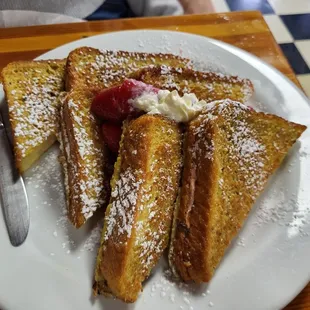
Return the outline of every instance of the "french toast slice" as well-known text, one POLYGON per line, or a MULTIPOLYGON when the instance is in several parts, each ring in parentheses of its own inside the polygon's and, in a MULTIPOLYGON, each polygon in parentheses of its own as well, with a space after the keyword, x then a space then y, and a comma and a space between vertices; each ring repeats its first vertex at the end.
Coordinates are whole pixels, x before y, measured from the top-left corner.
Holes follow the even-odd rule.
POLYGON ((242 226, 257 197, 261 193, 269 178, 280 165, 289 150, 305 129, 305 126, 287 121, 278 116, 257 112, 240 103, 227 100, 209 104, 205 111, 192 121, 188 125, 184 146, 184 169, 180 194, 175 212, 169 254, 169 261, 173 271, 185 281, 193 281, 197 283, 207 282, 211 279, 227 248, 242 226))
POLYGON ((91 217, 97 208, 107 204, 109 197, 109 182, 111 174, 108 170, 109 158, 109 152, 103 142, 101 137, 100 126, 90 110, 91 103, 98 90, 92 89, 87 90, 81 89, 76 89, 67 94, 60 109, 60 126, 61 128, 59 137, 61 153, 60 159, 63 169, 67 204, 68 218, 77 229, 84 224, 87 219, 91 217))
POLYGON ((92 87, 105 88, 110 87, 115 84, 119 84, 130 74, 142 67, 144 67, 157 64, 183 68, 187 67, 191 68, 191 63, 189 59, 184 58, 170 54, 160 54, 133 52, 121 51, 100 50, 89 47, 82 47, 71 51, 67 58, 66 71, 66 90, 69 91, 76 87, 94 88, 92 87))
POLYGON ((58 96, 64 89, 65 60, 48 60, 44 61, 25 61, 13 62, 7 65, 1 72, 3 84, 9 111, 9 118, 12 130, 14 151, 16 166, 21 174, 24 172, 55 142, 58 125, 58 111, 59 103, 58 96))
POLYGON ((248 79, 243 79, 236 76, 230 76, 212 72, 203 72, 195 71, 189 68, 178 68, 174 66, 165 66, 155 66, 151 68, 143 68, 134 72, 131 76, 131 78, 141 81, 147 84, 151 84, 155 87, 162 89, 173 90, 177 90, 182 95, 185 93, 194 93, 200 100, 204 100, 210 102, 217 100, 229 99, 245 103, 252 96, 254 89, 252 82, 248 79))
POLYGON ((106 211, 100 249, 98 253, 95 275, 94 294, 110 294, 127 302, 135 302, 142 288, 142 283, 149 275, 152 269, 157 262, 168 243, 175 200, 177 195, 181 165, 181 131, 178 124, 159 115, 144 115, 125 124, 118 157, 111 182, 111 199, 106 211))

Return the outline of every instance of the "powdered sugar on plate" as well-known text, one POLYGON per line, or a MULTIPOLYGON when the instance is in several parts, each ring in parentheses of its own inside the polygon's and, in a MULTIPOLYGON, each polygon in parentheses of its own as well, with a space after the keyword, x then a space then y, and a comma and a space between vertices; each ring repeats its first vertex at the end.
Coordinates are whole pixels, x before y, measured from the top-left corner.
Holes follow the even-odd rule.
MULTIPOLYGON (((60 165, 58 161, 59 152, 57 144, 47 151, 36 165, 27 172, 24 178, 28 194, 31 211, 31 229, 35 230, 39 222, 47 228, 40 233, 47 236, 53 236, 54 240, 45 246, 50 256, 54 257, 58 256, 62 253, 66 255, 74 255, 77 259, 76 251, 83 252, 91 252, 96 253, 100 243, 101 234, 103 223, 102 217, 93 218, 90 224, 81 230, 76 230, 68 219, 64 191, 63 178, 60 165), (37 197, 44 197, 44 200, 37 200, 37 197), (50 214, 49 217, 44 216, 46 213, 50 214)), ((37 233, 33 238, 40 237, 37 233)))
POLYGON ((197 298, 206 299, 205 303, 211 302, 209 297, 212 297, 211 292, 203 284, 202 286, 190 284, 185 283, 175 278, 169 268, 166 268, 160 271, 160 277, 156 277, 156 280, 152 281, 148 290, 149 295, 153 298, 158 298, 165 299, 172 309, 197 310, 201 309, 194 306, 193 299, 197 298))

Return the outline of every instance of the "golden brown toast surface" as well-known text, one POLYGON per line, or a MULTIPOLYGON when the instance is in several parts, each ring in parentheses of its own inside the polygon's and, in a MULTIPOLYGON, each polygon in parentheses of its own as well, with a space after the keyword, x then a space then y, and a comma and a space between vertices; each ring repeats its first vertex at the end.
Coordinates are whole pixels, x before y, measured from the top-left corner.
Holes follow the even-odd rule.
POLYGON ((280 165, 288 151, 306 128, 305 126, 289 122, 277 116, 257 112, 239 103, 227 100, 209 104, 209 108, 194 120, 188 124, 184 148, 184 154, 185 158, 181 192, 178 205, 175 212, 174 226, 169 256, 170 263, 174 271, 185 281, 193 280, 198 283, 209 281, 223 256, 226 249, 241 228, 254 202, 266 184, 268 178, 280 165))
POLYGON ((178 124, 160 116, 145 115, 126 124, 124 128, 119 154, 111 182, 111 200, 106 212, 101 245, 98 255, 95 277, 95 293, 106 293, 107 288, 115 296, 127 302, 135 302, 142 288, 142 283, 148 276, 152 268, 157 262, 168 243, 174 203, 177 195, 181 164, 181 132, 178 124))
POLYGON ((209 102, 216 100, 228 99, 245 102, 252 96, 254 89, 250 80, 241 78, 234 76, 229 76, 212 72, 201 72, 186 68, 178 68, 171 66, 155 66, 151 68, 143 68, 133 73, 131 77, 147 84, 151 84, 159 89, 176 90, 182 95, 185 93, 193 93, 201 100, 209 102))
POLYGON ((105 51, 87 47, 82 47, 74 50, 70 53, 67 59, 66 72, 66 90, 68 91, 76 87, 94 87, 105 88, 122 82, 130 74, 139 69, 150 65, 161 64, 173 67, 179 67, 183 68, 191 66, 189 60, 181 57, 169 54, 157 54, 121 51, 105 51))
POLYGON ((63 103, 60 114, 61 134, 60 138, 62 155, 61 161, 64 169, 68 216, 74 226, 79 227, 95 212, 97 208, 105 204, 109 198, 109 186, 108 184, 110 175, 107 173, 106 168, 108 157, 108 151, 102 140, 99 126, 97 121, 90 111, 90 106, 94 96, 98 92, 95 90, 89 90, 77 89, 68 93, 63 103))
POLYGON ((59 102, 57 98, 60 92, 64 90, 64 78, 65 60, 50 60, 48 61, 37 61, 13 62, 6 66, 2 71, 2 78, 7 102, 9 110, 9 117, 12 130, 16 165, 21 173, 28 169, 56 140, 59 102))

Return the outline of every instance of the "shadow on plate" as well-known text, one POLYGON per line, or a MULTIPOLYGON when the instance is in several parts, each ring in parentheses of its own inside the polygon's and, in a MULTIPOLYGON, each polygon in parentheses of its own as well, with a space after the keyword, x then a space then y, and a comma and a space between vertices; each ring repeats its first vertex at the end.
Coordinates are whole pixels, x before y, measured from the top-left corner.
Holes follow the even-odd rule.
POLYGON ((135 303, 128 304, 122 301, 115 298, 111 298, 102 296, 93 297, 95 296, 91 295, 89 300, 93 306, 95 303, 99 303, 102 310, 108 310, 112 309, 123 310, 131 310, 135 309, 136 305, 135 303))

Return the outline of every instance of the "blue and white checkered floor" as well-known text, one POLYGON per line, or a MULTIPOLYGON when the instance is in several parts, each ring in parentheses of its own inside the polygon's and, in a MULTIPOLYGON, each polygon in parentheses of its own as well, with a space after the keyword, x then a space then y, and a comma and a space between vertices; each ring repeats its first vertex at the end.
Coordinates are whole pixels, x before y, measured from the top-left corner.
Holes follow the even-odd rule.
POLYGON ((223 12, 249 10, 259 10, 263 13, 264 17, 276 40, 289 61, 307 95, 310 97, 310 12, 310 0, 211 0, 216 12, 223 12))

